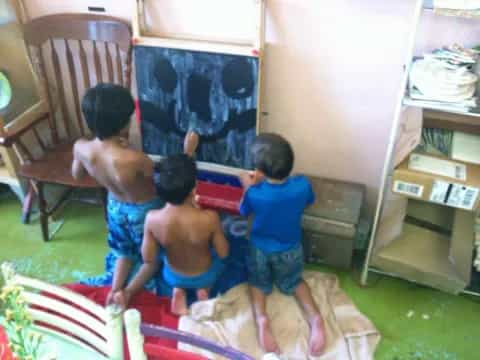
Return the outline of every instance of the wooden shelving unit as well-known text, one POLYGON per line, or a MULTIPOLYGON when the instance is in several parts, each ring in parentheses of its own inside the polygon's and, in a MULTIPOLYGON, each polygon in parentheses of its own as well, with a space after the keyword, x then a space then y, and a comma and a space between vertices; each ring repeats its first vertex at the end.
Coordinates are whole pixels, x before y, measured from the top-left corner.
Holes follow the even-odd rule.
MULTIPOLYGON (((428 126, 430 120, 435 118, 435 127, 459 130, 459 126, 465 132, 480 134, 480 108, 466 109, 456 109, 436 104, 417 101, 408 97, 408 78, 414 55, 415 44, 419 25, 422 13, 433 9, 433 0, 416 0, 413 16, 413 27, 409 39, 405 63, 405 68, 396 104, 394 122, 389 137, 388 145, 382 175, 372 230, 361 279, 363 285, 367 284, 369 272, 375 272, 389 276, 398 277, 413 281, 407 274, 399 275, 400 271, 396 272, 396 266, 401 266, 411 260, 411 256, 405 255, 402 259, 402 254, 413 253, 418 246, 425 246, 438 240, 429 234, 425 235, 425 241, 420 245, 411 239, 408 234, 411 225, 407 225, 407 233, 400 236, 394 245, 382 248, 374 255, 377 239, 377 232, 385 203, 387 192, 390 191, 389 178, 392 174, 395 146, 399 134, 402 111, 403 107, 418 107, 424 109, 424 126, 428 126)), ((431 259, 419 260, 411 265, 414 270, 417 266, 421 271, 422 262, 437 262, 437 267, 441 269, 444 264, 445 272, 453 271, 449 266, 448 249, 441 249, 437 247, 437 251, 444 251, 435 258, 433 253, 431 259)), ((467 289, 463 292, 480 296, 480 292, 467 289)), ((441 289, 441 284, 436 287, 441 289)))

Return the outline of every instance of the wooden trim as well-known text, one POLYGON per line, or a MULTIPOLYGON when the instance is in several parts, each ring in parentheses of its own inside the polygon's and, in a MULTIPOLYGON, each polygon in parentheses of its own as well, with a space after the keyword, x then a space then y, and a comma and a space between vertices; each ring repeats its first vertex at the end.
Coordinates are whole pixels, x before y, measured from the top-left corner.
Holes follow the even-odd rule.
POLYGON ((71 40, 82 40, 118 43, 123 51, 128 51, 131 41, 131 29, 128 23, 120 19, 113 17, 101 15, 87 14, 54 14, 36 18, 24 24, 24 30, 25 42, 29 45, 39 46, 43 44, 51 38, 57 39, 64 38, 71 40))
POLYGON ((226 54, 245 56, 257 57, 261 54, 251 45, 245 45, 231 44, 218 42, 189 40, 154 37, 141 36, 139 37, 135 37, 135 45, 140 46, 144 46, 168 48, 204 52, 226 54))
POLYGON ((15 142, 17 142, 22 135, 36 125, 49 117, 49 113, 47 112, 40 115, 34 120, 26 125, 22 128, 18 130, 12 132, 8 131, 6 133, 3 137, 0 137, 0 145, 8 147, 12 146, 15 142))
POLYGON ((139 13, 140 4, 139 3, 140 0, 136 0, 136 4, 133 12, 132 19, 132 40, 135 44, 136 40, 136 39, 140 38, 141 34, 141 32, 139 26, 140 26, 139 13))
POLYGON ((216 53, 259 57, 262 52, 264 45, 264 28, 265 6, 265 0, 253 0, 255 12, 252 23, 254 27, 255 38, 250 41, 239 41, 238 39, 206 38, 188 34, 176 34, 168 33, 161 36, 157 36, 148 32, 146 28, 145 17, 145 7, 144 0, 136 0, 136 4, 133 15, 132 21, 133 41, 134 45, 158 47, 187 50, 216 53))
POLYGON ((383 209, 384 200, 387 190, 387 184, 389 172, 391 168, 394 157, 395 144, 397 139, 403 104, 406 89, 408 85, 408 76, 415 49, 416 39, 416 34, 420 23, 423 7, 423 0, 416 0, 413 15, 412 28, 410 32, 406 49, 404 64, 406 65, 402 76, 401 83, 397 97, 394 114, 394 119, 390 130, 387 149, 383 165, 382 173, 371 232, 369 237, 367 253, 364 262, 360 282, 364 287, 367 283, 370 263, 373 253, 377 230, 383 209))
POLYGON ((254 5, 256 9, 255 20, 254 25, 256 37, 254 41, 254 47, 260 51, 264 48, 265 36, 265 0, 254 0, 254 5))
MULTIPOLYGON (((195 161, 199 170, 209 171, 223 174, 237 176, 241 174, 244 170, 244 169, 227 166, 211 163, 199 161, 195 161)), ((152 161, 159 162, 166 157, 159 155, 147 154, 152 161)))

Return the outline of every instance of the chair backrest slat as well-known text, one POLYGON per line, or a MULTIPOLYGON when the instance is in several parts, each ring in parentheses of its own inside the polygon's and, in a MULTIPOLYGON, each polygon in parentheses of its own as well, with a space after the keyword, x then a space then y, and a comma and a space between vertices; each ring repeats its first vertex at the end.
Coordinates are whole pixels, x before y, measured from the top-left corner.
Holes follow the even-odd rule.
POLYGON ((16 146, 19 148, 20 151, 21 152, 19 153, 23 155, 19 158, 23 159, 24 156, 26 158, 28 162, 30 162, 34 160, 34 158, 32 154, 21 138, 19 139, 18 139, 15 145, 16 146))
POLYGON ((61 68, 58 53, 55 46, 55 42, 51 37, 49 40, 51 48, 51 54, 53 69, 54 76, 57 86, 57 97, 59 98, 60 106, 61 113, 65 131, 68 139, 71 139, 71 130, 69 118, 65 96, 65 90, 61 68))
POLYGON ((103 323, 93 316, 86 312, 72 306, 67 303, 57 300, 51 297, 28 291, 23 291, 22 295, 28 303, 37 306, 48 309, 50 309, 56 313, 66 316, 87 327, 98 334, 104 337, 105 323, 103 323))
POLYGON ((79 40, 79 48, 80 58, 81 68, 83 76, 83 84, 85 89, 91 88, 91 84, 90 75, 87 57, 84 46, 83 41, 79 40))
POLYGON ((35 127, 33 127, 33 133, 36 140, 40 146, 43 152, 44 150, 44 153, 47 149, 47 147, 46 145, 42 139, 39 133, 37 128, 35 127))
POLYGON ((67 289, 54 285, 46 283, 40 280, 35 279, 22 276, 17 274, 11 281, 13 284, 31 288, 53 294, 66 300, 76 304, 82 308, 87 309, 91 313, 103 321, 106 322, 108 318, 104 308, 98 305, 92 301, 86 298, 67 289))
POLYGON ((64 39, 66 56, 69 71, 73 97, 75 110, 77 121, 78 129, 82 137, 85 133, 83 124, 81 111, 80 108, 80 104, 78 86, 77 72, 74 65, 73 55, 70 47, 68 39, 64 39))
MULTIPOLYGON (((49 87, 48 76, 46 69, 46 57, 45 52, 42 45, 36 47, 38 51, 38 58, 39 66, 41 74, 41 77, 44 81, 44 85, 47 98, 48 105, 52 112, 54 111, 54 105, 50 85, 49 87)), ((60 141, 59 140, 57 125, 54 117, 55 116, 51 115, 48 120, 49 125, 52 135, 53 143, 56 144, 60 141)))
POLYGON ((96 77, 96 81, 97 83, 101 83, 103 82, 102 69, 99 52, 98 49, 97 45, 97 41, 93 41, 93 52, 94 62, 96 77))
POLYGON ((124 86, 129 89, 130 89, 131 85, 131 69, 132 69, 131 65, 132 53, 131 48, 130 48, 126 55, 125 66, 125 84, 124 86))
POLYGON ((115 55, 116 61, 117 75, 119 84, 121 84, 124 86, 126 85, 124 81, 123 67, 120 49, 117 43, 115 47, 116 51, 116 57, 115 55))
POLYGON ((105 46, 106 62, 107 66, 108 82, 113 83, 114 81, 113 62, 111 53, 109 43, 105 42, 104 44, 105 46))
POLYGON ((69 320, 54 314, 33 308, 30 308, 28 311, 32 317, 33 320, 42 322, 42 323, 50 325, 56 328, 67 330, 76 337, 86 342, 103 353, 108 354, 109 350, 107 342, 94 334, 90 331, 76 324, 69 320))

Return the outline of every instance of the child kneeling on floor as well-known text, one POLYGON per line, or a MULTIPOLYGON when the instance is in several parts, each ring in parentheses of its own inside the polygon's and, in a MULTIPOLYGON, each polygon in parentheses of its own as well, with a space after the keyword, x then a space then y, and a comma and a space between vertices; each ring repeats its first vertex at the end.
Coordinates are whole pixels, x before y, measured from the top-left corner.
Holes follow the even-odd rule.
POLYGON ((290 295, 294 294, 306 314, 311 330, 309 345, 311 355, 318 355, 322 352, 325 342, 323 320, 313 298, 309 287, 302 277, 303 267, 303 250, 301 242, 301 220, 304 209, 314 202, 314 193, 306 176, 290 176, 294 161, 294 153, 289 143, 280 135, 264 133, 256 138, 251 149, 255 171, 241 174, 240 180, 246 190, 239 210, 243 216, 254 215, 250 233, 250 249, 247 261, 250 293, 260 344, 265 352, 279 352, 278 346, 273 336, 266 310, 266 295, 271 294, 273 282, 283 294, 290 295))
MULTIPOLYGON (((156 268, 150 268, 148 273, 137 274, 142 269, 141 247, 144 234, 144 220, 149 210, 160 208, 165 204, 157 197, 153 181, 154 163, 147 155, 142 152, 132 149, 127 139, 131 115, 134 111, 134 101, 128 89, 112 84, 99 84, 87 91, 82 101, 82 111, 89 128, 94 135, 93 139, 80 139, 75 143, 73 151, 72 176, 76 179, 81 179, 88 174, 108 190, 107 216, 108 220, 108 243, 110 250, 105 260, 106 274, 81 281, 81 283, 93 286, 102 286, 111 285, 111 289, 107 297, 107 305, 115 300, 115 293, 129 293, 128 289, 138 283, 137 278, 147 277, 151 280, 143 282, 135 291, 144 289, 155 291, 155 282, 153 278, 156 268)), ((189 132, 185 138, 184 151, 192 156, 198 144, 198 135, 189 132)), ((125 307, 130 297, 126 295, 123 301, 125 307)))
POLYGON ((195 289, 199 300, 204 300, 208 299, 210 289, 224 270, 224 260, 229 254, 229 245, 224 235, 218 214, 213 211, 200 209, 194 204, 197 170, 194 160, 188 156, 183 154, 170 156, 163 160, 155 166, 154 180, 158 196, 166 202, 166 206, 160 210, 153 210, 148 213, 145 224, 145 232, 142 252, 144 267, 155 266, 159 250, 162 246, 164 253, 163 276, 165 281, 173 288, 171 311, 178 315, 184 315, 188 313, 185 289, 195 289))

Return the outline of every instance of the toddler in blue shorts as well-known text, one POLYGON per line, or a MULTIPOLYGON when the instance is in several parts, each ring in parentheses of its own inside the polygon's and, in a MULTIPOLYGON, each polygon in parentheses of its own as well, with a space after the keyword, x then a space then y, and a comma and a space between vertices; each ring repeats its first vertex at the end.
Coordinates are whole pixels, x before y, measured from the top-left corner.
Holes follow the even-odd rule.
POLYGON ((138 277, 138 287, 150 279, 142 274, 148 274, 148 268, 155 269, 158 265, 162 249, 164 262, 162 272, 164 279, 173 289, 171 311, 179 316, 189 313, 186 301, 186 289, 195 289, 199 301, 208 299, 209 291, 224 270, 224 260, 229 254, 229 244, 224 235, 219 216, 216 212, 198 208, 194 202, 197 172, 196 165, 192 157, 182 154, 167 157, 155 165, 154 182, 158 196, 166 203, 165 208, 150 211, 146 218, 142 251, 143 265, 138 277))
POLYGON ((294 154, 289 142, 279 135, 265 132, 257 137, 251 147, 255 171, 241 174, 239 179, 246 190, 239 210, 243 216, 253 216, 250 232, 250 249, 247 261, 249 276, 249 287, 253 310, 257 326, 259 343, 266 352, 278 352, 278 347, 272 333, 266 311, 266 296, 271 293, 274 285, 285 295, 294 295, 303 308, 309 323, 311 331, 309 344, 310 354, 316 356, 322 352, 325 341, 323 320, 311 294, 310 288, 302 278, 302 274, 304 266, 303 259, 301 220, 304 209, 314 202, 314 193, 306 176, 290 176, 294 161, 294 154))

